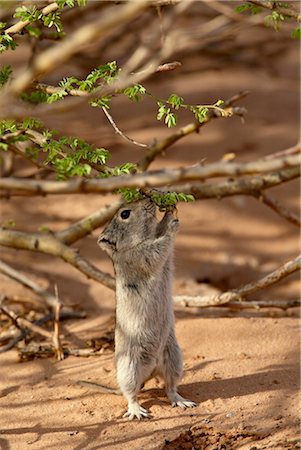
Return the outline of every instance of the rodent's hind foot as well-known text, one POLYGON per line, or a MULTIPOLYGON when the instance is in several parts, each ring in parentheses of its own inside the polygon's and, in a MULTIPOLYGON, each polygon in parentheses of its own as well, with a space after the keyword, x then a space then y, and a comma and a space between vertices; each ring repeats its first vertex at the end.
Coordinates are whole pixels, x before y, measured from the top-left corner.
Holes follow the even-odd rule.
POLYGON ((122 416, 125 418, 129 418, 129 420, 133 420, 134 418, 138 418, 136 419, 141 420, 143 418, 150 418, 149 412, 144 408, 137 402, 136 403, 132 403, 128 405, 128 411, 122 416))
POLYGON ((169 395, 168 395, 172 405, 172 407, 176 407, 177 406, 183 409, 196 407, 198 405, 194 402, 184 398, 176 392, 173 393, 169 393, 169 395))

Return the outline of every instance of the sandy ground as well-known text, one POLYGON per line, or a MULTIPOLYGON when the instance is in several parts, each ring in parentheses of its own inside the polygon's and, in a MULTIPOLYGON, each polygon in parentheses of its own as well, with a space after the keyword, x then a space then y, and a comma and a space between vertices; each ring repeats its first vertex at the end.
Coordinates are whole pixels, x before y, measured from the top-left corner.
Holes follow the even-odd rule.
MULTIPOLYGON (((150 410, 153 419, 130 423, 121 418, 127 404, 122 397, 101 394, 75 384, 82 379, 115 386, 113 351, 109 345, 101 355, 87 358, 69 357, 59 362, 49 358, 19 363, 16 349, 0 355, 0 450, 132 449, 249 449, 299 449, 299 326, 298 311, 291 309, 285 312, 276 309, 237 311, 222 309, 191 310, 176 307, 176 331, 184 355, 185 371, 179 392, 198 403, 197 408, 185 411, 171 408, 160 386, 155 380, 149 382, 141 396, 141 404, 150 410)), ((198 135, 191 136, 177 144, 155 163, 153 167, 176 166, 194 163, 206 157, 207 161, 218 160, 224 153, 235 152, 239 161, 247 161, 294 145, 298 137, 299 115, 298 46, 290 43, 272 65, 262 62, 254 66, 247 60, 242 64, 234 61, 230 64, 213 67, 205 60, 193 62, 199 69, 193 73, 185 72, 185 64, 179 73, 148 82, 148 87, 161 96, 176 92, 192 103, 206 103, 231 96, 244 88, 252 93, 242 102, 249 110, 245 126, 236 118, 214 121, 198 135)), ((297 229, 252 198, 238 197, 224 200, 203 201, 179 207, 180 230, 176 243, 174 293, 198 294, 204 284, 223 290, 233 288, 256 279, 297 255, 299 242, 297 229)), ((64 343, 76 348, 83 347, 92 339, 97 340, 112 328, 114 313, 114 296, 111 291, 86 278, 61 261, 47 256, 12 250, 0 249, 3 259, 51 290, 56 282, 64 304, 74 305, 87 312, 87 319, 63 322, 61 329, 64 343)), ((111 196, 89 196, 32 198, 27 200, 16 198, 2 202, 2 220, 15 219, 17 229, 36 230, 43 225, 57 231, 113 200, 111 196)), ((68 109, 44 116, 45 123, 65 134, 79 133, 83 138, 113 150, 113 162, 122 162, 126 158, 135 161, 141 153, 141 149, 131 147, 115 135, 100 112, 84 106, 80 112, 68 109)), ((118 98, 111 111, 115 119, 131 137, 144 142, 167 135, 169 131, 153 121, 154 107, 148 100, 138 106, 139 112, 118 98)), ((299 295, 299 277, 295 274, 275 287, 255 295, 251 299, 296 299, 299 295)), ((97 230, 78 244, 80 251, 102 269, 112 273, 111 261, 96 247, 97 230)), ((295 181, 272 190, 271 194, 297 213, 299 201, 299 182, 295 181)), ((1 275, 1 291, 12 294, 25 294, 23 288, 1 275)))

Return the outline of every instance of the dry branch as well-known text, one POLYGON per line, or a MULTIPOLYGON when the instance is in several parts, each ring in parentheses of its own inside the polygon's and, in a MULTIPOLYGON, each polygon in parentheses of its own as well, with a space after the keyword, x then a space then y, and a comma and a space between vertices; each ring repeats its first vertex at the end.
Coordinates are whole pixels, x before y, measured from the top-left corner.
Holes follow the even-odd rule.
POLYGON ((129 142, 130 142, 140 147, 148 147, 148 145, 143 143, 138 142, 131 138, 126 135, 125 134, 125 133, 120 130, 114 121, 112 117, 109 113, 107 109, 104 107, 102 107, 102 109, 108 120, 113 127, 116 133, 129 142))
POLYGON ((49 292, 45 289, 41 287, 33 281, 23 274, 9 266, 9 265, 0 260, 0 272, 35 292, 35 293, 44 298, 46 305, 50 307, 54 307, 57 301, 55 296, 54 296, 49 292))
POLYGON ((120 207, 124 201, 119 200, 112 203, 108 206, 96 211, 88 216, 73 224, 69 227, 55 234, 57 238, 65 244, 70 245, 91 233, 92 231, 101 226, 111 219, 120 207))
POLYGON ((3 305, 3 301, 1 301, 0 304, 0 310, 11 319, 13 323, 16 327, 22 331, 26 332, 27 329, 44 337, 52 339, 52 334, 48 331, 38 325, 31 322, 24 318, 20 317, 13 311, 9 309, 5 306, 3 305))
MULTIPOLYGON (((35 358, 39 358, 55 356, 55 352, 53 346, 46 343, 30 343, 29 345, 22 347, 18 349, 20 360, 25 361, 30 360, 35 358)), ((89 348, 79 348, 75 349, 67 347, 63 347, 62 352, 63 350, 64 356, 72 356, 83 357, 98 356, 103 353, 103 349, 97 350, 89 348)))
POLYGON ((217 162, 203 166, 196 165, 177 169, 170 169, 113 177, 106 179, 72 179, 69 181, 52 181, 26 180, 15 178, 0 178, 0 190, 9 190, 28 192, 34 193, 38 195, 76 193, 100 192, 107 193, 121 188, 130 187, 140 188, 162 186, 172 184, 179 182, 203 180, 208 178, 232 176, 259 174, 299 166, 301 161, 301 155, 288 156, 271 160, 260 160, 244 163, 217 162))
POLYGON ((248 284, 237 289, 216 295, 191 297, 189 296, 175 296, 173 301, 177 304, 188 307, 201 307, 201 308, 214 306, 218 306, 239 300, 244 297, 274 284, 291 274, 301 269, 301 255, 281 266, 277 269, 264 277, 254 282, 248 284))
POLYGON ((221 199, 225 197, 239 195, 248 195, 255 196, 264 190, 292 180, 298 178, 300 175, 300 166, 296 166, 288 169, 283 169, 278 171, 255 176, 227 180, 227 181, 219 183, 209 183, 205 182, 201 183, 188 183, 176 185, 172 185, 167 189, 162 189, 163 192, 168 191, 172 191, 181 192, 194 195, 195 199, 209 199, 214 198, 221 199))
POLYGON ((57 360, 59 360, 59 361, 64 359, 64 354, 61 343, 59 329, 59 325, 61 306, 62 306, 60 300, 59 301, 58 290, 57 285, 55 285, 55 294, 57 302, 55 306, 54 323, 54 327, 53 336, 52 338, 55 355, 57 360))
POLYGON ((0 245, 20 249, 24 249, 48 254, 59 257, 73 266, 88 277, 93 279, 101 283, 109 288, 113 289, 115 285, 114 279, 108 274, 101 271, 85 259, 81 257, 77 249, 71 248, 64 244, 51 234, 48 235, 40 233, 29 233, 2 229, 0 232, 0 245))
MULTIPOLYGON (((148 151, 140 160, 137 164, 139 170, 144 171, 148 168, 150 164, 154 161, 156 157, 160 155, 168 148, 173 144, 182 138, 191 134, 195 132, 199 132, 200 128, 208 123, 215 118, 222 117, 222 115, 215 110, 211 110, 204 121, 201 123, 198 121, 193 122, 181 128, 175 132, 160 141, 153 144, 148 151)), ((225 101, 223 109, 224 109, 226 113, 236 115, 243 116, 246 112, 245 108, 232 107, 234 103, 248 95, 248 91, 243 91, 235 95, 225 101)))
POLYGON ((261 202, 268 206, 275 211, 279 215, 295 225, 299 227, 300 227, 301 223, 299 217, 296 215, 291 211, 284 206, 282 205, 276 200, 264 193, 260 193, 257 197, 257 194, 256 196, 259 200, 261 202))
POLYGON ((8 101, 7 95, 17 95, 30 86, 33 80, 38 78, 42 74, 46 74, 63 63, 69 58, 89 43, 94 41, 107 34, 116 27, 132 19, 142 12, 148 6, 148 2, 141 0, 136 0, 121 6, 117 9, 114 5, 105 12, 97 17, 97 19, 81 27, 76 31, 72 33, 57 46, 53 46, 37 56, 30 67, 20 74, 10 83, 5 92, 0 98, 0 103, 4 103, 8 101))
MULTIPOLYGON (((206 183, 198 184, 188 184, 171 186, 167 191, 181 192, 194 195, 195 199, 206 199, 215 198, 219 199, 230 196, 239 195, 256 195, 264 190, 294 179, 300 176, 300 167, 298 166, 293 168, 287 169, 277 172, 249 178, 247 179, 230 180, 223 183, 210 184, 206 183)), ((96 229, 103 225, 113 217, 122 204, 122 200, 118 200, 109 206, 96 211, 90 215, 75 223, 66 229, 56 233, 56 237, 66 244, 70 245, 86 236, 96 229)), ((162 192, 166 192, 163 188, 162 192)))
MULTIPOLYGON (((16 343, 23 339, 29 332, 22 331, 14 327, 8 330, 4 331, 0 333, 0 343, 11 339, 16 340, 15 344, 16 343)), ((65 310, 60 312, 60 320, 75 319, 80 319, 86 317, 86 313, 78 311, 65 310)), ((38 325, 42 325, 49 321, 54 320, 54 313, 52 312, 41 318, 33 322, 33 324, 38 325)), ((10 301, 10 297, 5 297, 5 300, 10 301)), ((0 351, 3 352, 3 346, 0 351)))

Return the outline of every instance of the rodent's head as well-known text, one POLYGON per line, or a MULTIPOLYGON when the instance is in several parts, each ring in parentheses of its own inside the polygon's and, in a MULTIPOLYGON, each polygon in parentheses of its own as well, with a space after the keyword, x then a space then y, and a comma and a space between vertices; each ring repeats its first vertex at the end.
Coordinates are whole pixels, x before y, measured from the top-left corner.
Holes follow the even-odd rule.
POLYGON ((146 199, 123 205, 118 211, 99 237, 97 242, 99 246, 111 256, 116 252, 127 250, 136 246, 143 241, 150 238, 155 237, 157 223, 156 214, 156 208, 152 200, 146 199))

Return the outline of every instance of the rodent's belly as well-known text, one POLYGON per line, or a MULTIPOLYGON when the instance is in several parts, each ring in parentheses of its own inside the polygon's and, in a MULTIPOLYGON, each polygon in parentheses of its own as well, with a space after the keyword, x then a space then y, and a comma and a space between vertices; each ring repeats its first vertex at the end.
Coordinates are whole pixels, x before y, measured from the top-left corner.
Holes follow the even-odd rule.
POLYGON ((169 304, 171 300, 166 298, 163 301, 159 299, 155 292, 151 295, 144 297, 137 295, 126 295, 123 289, 122 296, 118 295, 118 288, 116 291, 117 296, 116 309, 116 330, 115 334, 116 348, 124 347, 139 346, 147 348, 147 351, 153 354, 159 353, 164 347, 173 322, 173 314, 169 304))

